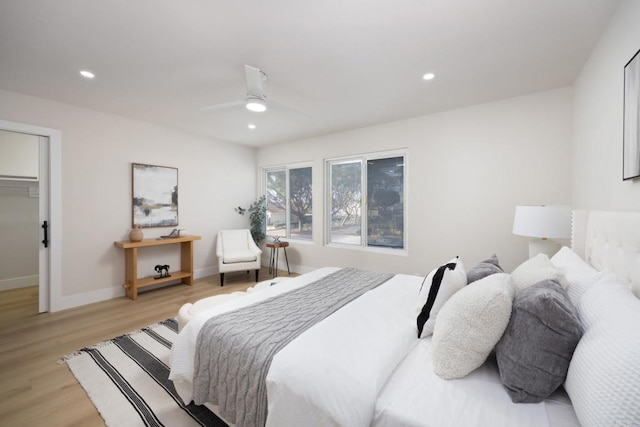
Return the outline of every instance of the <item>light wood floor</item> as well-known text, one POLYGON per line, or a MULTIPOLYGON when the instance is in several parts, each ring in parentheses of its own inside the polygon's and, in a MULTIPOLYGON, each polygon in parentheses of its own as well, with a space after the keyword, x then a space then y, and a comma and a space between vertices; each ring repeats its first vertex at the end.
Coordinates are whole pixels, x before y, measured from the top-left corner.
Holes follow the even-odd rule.
MULTIPOLYGON (((0 426, 103 426, 104 422, 82 388, 77 382, 66 365, 55 363, 63 356, 81 348, 175 316, 182 305, 211 295, 243 290, 255 284, 253 271, 248 275, 242 272, 225 274, 225 287, 220 287, 218 275, 196 280, 194 286, 176 285, 141 293, 136 302, 124 297, 54 313, 37 314, 38 302, 36 287, 0 291, 0 426)), ((267 269, 262 268, 259 280, 270 279, 267 269)), ((279 272, 280 275, 287 275, 287 271, 279 272)))

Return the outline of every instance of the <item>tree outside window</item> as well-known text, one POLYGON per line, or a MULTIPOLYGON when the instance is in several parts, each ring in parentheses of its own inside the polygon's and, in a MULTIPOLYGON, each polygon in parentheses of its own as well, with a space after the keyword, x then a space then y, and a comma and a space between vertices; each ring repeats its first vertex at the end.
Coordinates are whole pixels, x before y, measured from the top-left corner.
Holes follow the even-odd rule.
POLYGON ((363 157, 351 159, 328 161, 330 197, 328 197, 330 207, 328 213, 330 219, 329 230, 329 242, 361 246, 404 249, 404 211, 405 199, 404 190, 405 172, 404 155, 384 157, 363 157), (363 188, 367 190, 363 199, 363 188))
POLYGON ((361 180, 362 162, 359 160, 351 162, 331 164, 331 205, 330 209, 331 227, 331 242, 357 245, 361 245, 361 218, 362 212, 361 208, 362 202, 361 180))
POLYGON ((404 157, 399 157, 367 160, 367 197, 368 201, 367 212, 367 241, 369 246, 374 246, 396 248, 404 248, 404 157))
POLYGON ((312 240, 312 167, 289 169, 289 201, 290 223, 290 237, 300 239, 312 240))
POLYGON ((266 181, 267 227, 267 235, 296 239, 312 240, 312 167, 302 167, 300 168, 287 168, 275 170, 267 170, 265 175, 266 181))

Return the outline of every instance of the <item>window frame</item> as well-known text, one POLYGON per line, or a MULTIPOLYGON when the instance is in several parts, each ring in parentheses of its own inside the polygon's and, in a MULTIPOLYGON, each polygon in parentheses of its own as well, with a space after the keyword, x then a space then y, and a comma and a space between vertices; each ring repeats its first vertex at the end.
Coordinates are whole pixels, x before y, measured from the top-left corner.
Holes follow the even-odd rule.
MULTIPOLYGON (((311 197, 313 202, 313 162, 299 162, 280 165, 264 167, 261 168, 262 192, 265 196, 265 203, 268 203, 267 186, 268 182, 267 175, 270 172, 285 171, 285 219, 286 225, 285 230, 285 236, 283 239, 304 243, 313 243, 314 239, 313 232, 313 204, 311 209, 312 217, 311 235, 309 239, 300 238, 291 236, 291 223, 290 219, 291 215, 290 210, 290 170, 295 169, 299 169, 310 168, 312 177, 311 186, 312 195, 311 197)), ((265 220, 265 235, 269 237, 267 229, 267 225, 265 220)))
POLYGON ((324 207, 323 240, 324 246, 331 247, 408 256, 408 211, 407 207, 408 191, 408 149, 393 150, 324 159, 324 207), (403 248, 372 246, 368 244, 368 171, 368 160, 384 159, 402 156, 404 165, 403 176, 403 193, 402 197, 403 215, 403 248), (361 218, 360 231, 361 241, 359 245, 331 241, 332 227, 331 207, 332 201, 332 165, 352 163, 357 161, 361 163, 361 177, 360 181, 361 191, 361 218))

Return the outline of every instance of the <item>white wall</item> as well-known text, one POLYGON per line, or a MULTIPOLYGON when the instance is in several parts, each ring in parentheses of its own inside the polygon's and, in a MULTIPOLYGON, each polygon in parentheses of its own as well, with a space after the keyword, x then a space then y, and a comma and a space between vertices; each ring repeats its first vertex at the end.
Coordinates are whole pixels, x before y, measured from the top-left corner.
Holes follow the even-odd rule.
POLYGON ((572 204, 575 209, 626 210, 640 210, 640 179, 622 181, 624 66, 640 48, 640 1, 634 0, 622 1, 574 85, 574 119, 572 197, 572 204))
MULTIPOLYGON (((0 119, 57 129, 62 131, 62 222, 61 226, 63 234, 62 253, 62 306, 66 307, 123 295, 124 253, 113 245, 113 241, 127 239, 131 224, 131 162, 175 167, 179 168, 179 228, 186 228, 188 233, 201 235, 203 239, 195 243, 195 267, 198 276, 217 273, 214 239, 219 229, 246 226, 246 219, 234 212, 234 206, 249 204, 256 194, 255 150, 249 148, 196 136, 176 130, 52 101, 0 90, 0 119)), ((139 275, 152 275, 154 264, 165 263, 178 268, 179 258, 174 247, 162 247, 140 251, 139 275)), ((145 237, 155 237, 167 233, 170 229, 144 229, 145 237)))
POLYGON ((511 234, 514 210, 517 204, 566 204, 570 203, 571 155, 571 89, 565 88, 497 102, 301 141, 258 149, 258 165, 263 167, 293 162, 313 161, 314 220, 314 245, 293 241, 288 251, 289 260, 300 271, 327 265, 342 266, 350 265, 377 270, 411 273, 426 273, 440 263, 458 255, 470 266, 496 252, 505 268, 509 271, 527 257, 528 240, 511 234), (368 251, 329 248, 322 245, 323 201, 323 159, 384 150, 408 149, 408 256, 385 255, 368 251))

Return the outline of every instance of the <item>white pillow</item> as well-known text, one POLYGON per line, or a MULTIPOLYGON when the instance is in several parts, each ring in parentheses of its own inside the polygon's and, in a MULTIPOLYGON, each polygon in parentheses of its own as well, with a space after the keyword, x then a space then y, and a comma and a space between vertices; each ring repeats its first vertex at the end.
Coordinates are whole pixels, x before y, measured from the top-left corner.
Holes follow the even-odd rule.
POLYGON ((578 276, 584 276, 598 273, 598 271, 590 265, 585 262, 581 257, 568 247, 564 246, 554 255, 550 259, 551 263, 561 271, 569 281, 571 277, 578 276))
POLYGON ((544 280, 558 280, 565 290, 568 284, 566 279, 562 273, 553 265, 546 254, 541 253, 519 265, 511 274, 511 275, 516 292, 544 280))
POLYGON ((633 426, 640 425, 640 301, 622 284, 614 282, 615 278, 607 276, 588 290, 580 300, 579 312, 586 326, 586 330, 573 355, 566 378, 565 387, 571 399, 577 416, 583 427, 608 425, 633 426))
POLYGON ((588 289, 599 281, 606 273, 600 272, 588 264, 578 255, 568 247, 562 247, 550 260, 552 264, 560 270, 566 278, 568 283, 567 291, 570 299, 574 306, 578 307, 579 301, 582 296, 588 289))
POLYGON ((467 284, 467 276, 462 263, 460 259, 456 257, 445 264, 431 271, 424 280, 420 290, 416 307, 418 335, 418 338, 429 336, 433 333, 433 330, 439 310, 451 296, 467 284))
POLYGON ((504 333, 510 318, 514 293, 510 275, 505 273, 496 273, 468 285, 451 297, 440 311, 432 338, 434 372, 445 380, 463 377, 482 365, 504 333))

